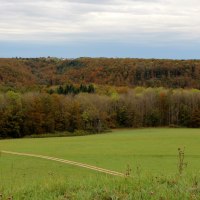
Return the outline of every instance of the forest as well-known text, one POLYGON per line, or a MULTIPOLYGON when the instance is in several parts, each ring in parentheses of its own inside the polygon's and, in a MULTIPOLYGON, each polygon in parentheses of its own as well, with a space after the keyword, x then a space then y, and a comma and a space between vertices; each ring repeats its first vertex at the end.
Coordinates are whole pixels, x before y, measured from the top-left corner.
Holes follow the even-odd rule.
POLYGON ((111 58, 90 58, 62 59, 54 58, 48 57, 50 58, 26 58, 0 59, 0 90, 11 88, 21 90, 28 88, 30 89, 41 88, 41 86, 48 86, 68 84, 89 84, 91 83, 99 85, 125 86, 132 87, 140 86, 147 87, 185 88, 191 88, 200 89, 200 60, 165 60, 153 59, 111 58))
POLYGON ((57 132, 68 131, 73 133, 76 130, 84 130, 92 133, 96 133, 113 128, 126 127, 132 127, 136 128, 143 127, 200 127, 200 91, 196 89, 174 89, 137 87, 134 89, 130 89, 118 92, 113 90, 108 94, 87 93, 71 94, 66 95, 54 93, 53 94, 36 92, 28 92, 23 94, 18 92, 9 91, 5 93, 0 93, 0 128, 1 126, 0 135, 1 138, 12 137, 16 138, 34 134, 55 133, 57 132))
POLYGON ((49 58, 24 58, 0 59, 0 138, 12 137, 17 138, 37 134, 54 133, 67 131, 73 133, 77 130, 82 130, 91 133, 97 133, 114 128, 129 127, 139 128, 140 127, 200 127, 200 61, 196 60, 164 60, 146 59, 92 58, 62 59, 47 57, 49 58))

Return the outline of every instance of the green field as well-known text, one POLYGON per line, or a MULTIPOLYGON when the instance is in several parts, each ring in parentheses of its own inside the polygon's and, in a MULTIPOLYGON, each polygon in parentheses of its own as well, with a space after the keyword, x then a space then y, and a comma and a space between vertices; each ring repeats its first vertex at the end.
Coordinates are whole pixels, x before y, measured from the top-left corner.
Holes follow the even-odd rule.
POLYGON ((200 129, 179 129, 165 128, 155 129, 144 129, 116 130, 111 133, 77 137, 65 137, 53 138, 0 140, 0 150, 30 153, 45 155, 89 164, 121 172, 125 172, 128 164, 130 166, 132 179, 119 178, 82 168, 37 158, 26 157, 10 155, 2 153, 0 159, 0 192, 6 200, 6 198, 13 195, 15 199, 160 199, 200 199, 200 189, 199 185, 200 179, 200 129), (187 166, 182 177, 178 176, 177 162, 178 148, 185 148, 185 159, 187 166))

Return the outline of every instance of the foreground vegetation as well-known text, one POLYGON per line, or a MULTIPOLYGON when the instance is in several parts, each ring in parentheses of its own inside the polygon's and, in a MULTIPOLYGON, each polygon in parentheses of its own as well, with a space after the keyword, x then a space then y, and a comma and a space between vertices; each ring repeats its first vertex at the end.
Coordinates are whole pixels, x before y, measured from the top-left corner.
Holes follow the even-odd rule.
POLYGON ((45 200, 110 200, 156 200, 154 199, 163 200, 199 200, 200 196, 199 177, 194 174, 180 177, 176 175, 172 176, 163 175, 159 176, 155 176, 148 174, 135 174, 134 178, 125 178, 119 179, 111 177, 100 176, 88 177, 82 177, 85 179, 81 181, 74 179, 65 179, 61 177, 54 179, 56 177, 51 177, 47 179, 43 183, 43 185, 33 184, 29 187, 21 187, 17 189, 7 190, 2 189, 2 199, 27 200, 36 200, 40 199, 45 200))
POLYGON ((62 199, 60 200, 69 199, 122 199, 139 199, 143 200, 156 199, 162 200, 193 199, 199 200, 200 196, 200 179, 199 172, 200 159, 199 161, 200 151, 199 145, 200 139, 200 133, 199 129, 177 129, 170 128, 166 129, 146 129, 124 130, 117 130, 112 133, 79 137, 55 138, 29 139, 5 140, 0 140, 0 149, 3 150, 47 155, 89 164, 125 173, 130 173, 131 177, 128 178, 114 177, 85 169, 41 159, 28 157, 10 155, 2 153, 0 159, 0 192, 5 200, 12 196, 16 199, 62 199), (183 163, 187 163, 182 172, 179 171, 178 150, 179 146, 182 150, 185 146, 185 157, 183 163))

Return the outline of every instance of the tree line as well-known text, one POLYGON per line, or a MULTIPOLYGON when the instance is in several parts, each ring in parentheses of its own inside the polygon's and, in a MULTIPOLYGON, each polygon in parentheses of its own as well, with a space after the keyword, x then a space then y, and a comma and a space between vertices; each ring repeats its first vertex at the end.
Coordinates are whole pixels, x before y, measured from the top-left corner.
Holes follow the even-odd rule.
POLYGON ((70 94, 75 94, 73 95, 80 93, 94 93, 95 91, 95 89, 93 85, 91 84, 88 85, 80 84, 80 86, 75 86, 72 84, 67 84, 65 85, 61 85, 55 89, 52 89, 52 88, 48 90, 49 95, 50 94, 54 94, 54 93, 67 95, 70 94))
POLYGON ((187 90, 180 89, 148 88, 139 87, 137 88, 128 90, 124 93, 116 93, 107 95, 101 94, 96 94, 80 93, 76 95, 64 95, 33 92, 28 92, 23 94, 11 91, 0 94, 0 138, 12 137, 16 138, 34 134, 53 133, 65 131, 69 131, 73 133, 76 130, 84 130, 92 132, 99 132, 109 128, 130 127, 159 127, 163 126, 180 127, 200 127, 200 91, 195 89, 187 90))

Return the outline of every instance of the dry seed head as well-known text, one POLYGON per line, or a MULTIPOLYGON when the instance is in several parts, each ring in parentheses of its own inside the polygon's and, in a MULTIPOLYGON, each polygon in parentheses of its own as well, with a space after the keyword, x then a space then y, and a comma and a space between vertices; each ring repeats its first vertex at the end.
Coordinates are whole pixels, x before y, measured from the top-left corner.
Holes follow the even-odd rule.
POLYGON ((149 193, 152 195, 154 195, 154 192, 152 191, 149 193))

